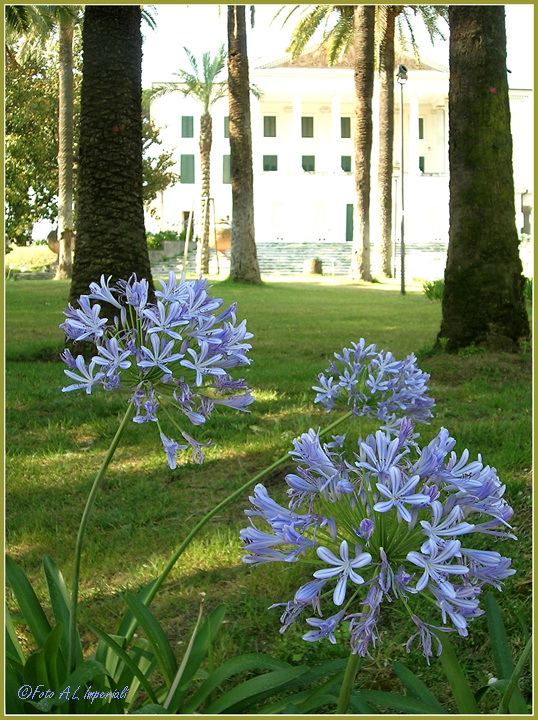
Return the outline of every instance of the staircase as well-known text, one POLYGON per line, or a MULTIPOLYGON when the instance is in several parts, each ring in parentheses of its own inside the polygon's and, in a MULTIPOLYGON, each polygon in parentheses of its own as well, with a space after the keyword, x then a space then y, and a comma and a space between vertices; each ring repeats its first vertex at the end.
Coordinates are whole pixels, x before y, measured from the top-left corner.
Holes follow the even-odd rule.
MULTIPOLYGON (((345 276, 349 271, 351 260, 352 243, 348 242, 344 243, 316 242, 308 243, 288 243, 287 242, 257 243, 257 254, 261 275, 303 275, 305 261, 321 259, 324 276, 345 276)), ((431 279, 442 278, 446 259, 446 245, 439 243, 433 243, 428 245, 406 244, 406 278, 417 277, 431 279)), ((156 277, 165 277, 171 269, 177 274, 181 274, 183 267, 183 255, 152 264, 152 274, 156 277)), ((218 268, 214 250, 210 250, 210 275, 229 275, 230 260, 219 253, 218 268)), ((194 246, 188 255, 186 273, 196 273, 196 252, 194 246)), ((396 251, 396 257, 393 261, 398 277, 400 270, 400 249, 398 244, 396 251)), ((372 249, 372 262, 376 254, 372 249)))

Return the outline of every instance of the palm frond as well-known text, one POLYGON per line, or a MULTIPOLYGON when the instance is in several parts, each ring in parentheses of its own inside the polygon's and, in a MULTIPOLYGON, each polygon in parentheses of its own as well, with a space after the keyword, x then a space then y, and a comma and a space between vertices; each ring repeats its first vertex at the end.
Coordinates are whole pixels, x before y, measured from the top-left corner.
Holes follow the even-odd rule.
MULTIPOLYGON (((288 13, 286 17, 283 21, 281 27, 283 28, 286 23, 295 11, 302 7, 301 5, 294 5, 288 13)), ((268 25, 271 25, 283 11, 290 7, 284 4, 276 13, 268 25)))
POLYGON ((141 13, 142 17, 142 21, 147 25, 150 30, 156 31, 157 27, 156 15, 159 13, 155 5, 143 5, 141 13))
POLYGON ((340 60, 353 42, 353 18, 346 17, 341 15, 339 21, 326 37, 328 66, 332 66, 339 60, 340 60))
POLYGON ((291 53, 292 58, 298 57, 302 52, 324 19, 334 11, 335 7, 331 5, 322 5, 318 6, 308 6, 303 12, 304 16, 296 25, 292 33, 290 44, 286 51, 291 53))

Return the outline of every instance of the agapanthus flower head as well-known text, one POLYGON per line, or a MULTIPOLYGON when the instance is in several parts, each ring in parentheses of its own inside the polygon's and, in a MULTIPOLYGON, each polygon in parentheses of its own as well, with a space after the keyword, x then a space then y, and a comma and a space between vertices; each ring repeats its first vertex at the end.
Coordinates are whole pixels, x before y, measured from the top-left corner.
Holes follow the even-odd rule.
POLYGON ((403 361, 396 360, 391 352, 377 351, 374 344, 367 346, 365 341, 362 337, 359 342, 334 354, 335 360, 331 361, 329 368, 318 376, 318 384, 312 388, 317 392, 315 402, 323 403, 328 413, 340 403, 349 406, 355 416, 373 417, 383 422, 382 428, 397 435, 402 418, 407 417, 415 423, 426 423, 432 416, 431 409, 436 402, 428 395, 428 374, 420 370, 412 353, 403 361))
POLYGON ((467 449, 458 457, 454 451, 455 441, 444 428, 421 450, 408 419, 396 439, 380 430, 359 443, 360 452, 347 459, 320 442, 319 432, 311 430, 295 440, 291 455, 299 464, 295 472, 287 475, 289 509, 274 502, 262 485, 257 485, 251 501, 255 509, 246 511, 252 526, 240 534, 247 553, 242 560, 251 565, 268 562, 307 562, 312 578, 298 589, 282 618, 283 630, 294 622, 305 621, 311 628, 302 638, 310 642, 327 639, 333 644, 338 623, 349 622, 351 652, 366 656, 379 639, 378 623, 391 604, 401 600, 413 624, 407 648, 417 639, 428 662, 434 646, 440 653, 442 633, 454 631, 465 637, 469 623, 483 612, 478 605, 483 587, 489 585, 501 590, 504 581, 514 573, 510 559, 495 551, 473 548, 473 539, 488 534, 514 539, 508 522, 513 511, 503 498, 504 489, 494 469, 483 464, 481 457, 470 462, 467 449), (424 594, 438 610, 440 620, 433 626, 428 618, 420 618, 417 597, 424 594), (304 611, 317 613, 318 618, 305 617, 304 611), (258 529, 259 522, 265 522, 268 528, 258 529))
POLYGON ((80 297, 75 308, 70 305, 64 312, 66 319, 61 325, 70 341, 92 341, 97 351, 88 364, 82 355, 75 357, 67 349, 60 356, 69 368, 63 371, 75 382, 62 390, 67 391, 83 389, 89 394, 96 385, 109 391, 125 388, 130 390, 130 401, 135 407, 134 423, 156 423, 170 468, 176 468, 178 451, 191 447, 194 461, 202 462, 202 448, 210 446, 210 441, 199 442, 184 431, 177 420, 178 413, 191 425, 203 425, 218 405, 224 405, 246 413, 254 399, 244 380, 233 380, 230 372, 233 368, 249 364, 248 352, 252 346, 247 342, 253 335, 247 331, 245 320, 237 324, 234 304, 216 314, 224 301, 211 295, 205 279, 189 281, 170 272, 167 282, 160 281, 161 289, 156 291, 156 303, 150 302, 148 282, 133 275, 129 280, 120 280, 113 286, 102 275, 99 283, 91 282, 89 294, 80 297), (187 443, 180 444, 161 430, 162 413, 166 415, 187 443), (114 317, 110 319, 101 315, 101 303, 106 303, 114 317))

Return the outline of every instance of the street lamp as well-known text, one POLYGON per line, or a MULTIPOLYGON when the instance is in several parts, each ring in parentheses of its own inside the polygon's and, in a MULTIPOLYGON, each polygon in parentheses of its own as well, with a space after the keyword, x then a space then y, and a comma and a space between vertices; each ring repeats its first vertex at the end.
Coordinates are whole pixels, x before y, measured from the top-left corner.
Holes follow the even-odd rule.
POLYGON ((398 65, 397 80, 400 85, 400 120, 401 142, 401 294, 405 296, 405 255, 404 232, 404 141, 403 118, 403 86, 406 82, 408 78, 407 69, 402 63, 398 65))

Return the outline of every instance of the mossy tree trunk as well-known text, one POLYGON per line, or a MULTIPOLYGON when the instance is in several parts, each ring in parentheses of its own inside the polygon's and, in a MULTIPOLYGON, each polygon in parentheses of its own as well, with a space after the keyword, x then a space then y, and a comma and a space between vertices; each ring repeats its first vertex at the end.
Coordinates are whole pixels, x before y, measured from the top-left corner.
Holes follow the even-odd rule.
POLYGON ((529 326, 523 294, 524 281, 518 247, 518 237, 515 222, 515 208, 510 117, 506 63, 506 39, 504 6, 458 6, 449 7, 450 36, 449 141, 450 181, 450 218, 449 245, 442 308, 442 321, 438 338, 446 340, 446 350, 451 351, 474 344, 507 351, 515 351, 520 341, 529 337, 529 326))
POLYGON ((370 227, 369 214, 370 210, 371 154, 373 129, 372 124, 372 108, 374 77, 374 42, 375 6, 358 5, 354 11, 355 95, 355 127, 354 138, 356 198, 355 215, 350 274, 352 278, 368 281, 372 280, 370 265, 370 227))
POLYGON ((71 303, 88 290, 90 282, 99 280, 102 273, 113 280, 127 279, 135 272, 138 278, 147 278, 153 291, 150 265, 145 234, 142 183, 141 40, 141 6, 86 6, 83 27, 83 72, 81 98, 77 232, 70 297, 71 303))
POLYGON ((250 103, 250 91, 245 14, 245 6, 228 6, 228 75, 230 164, 232 195, 232 231, 230 276, 232 280, 249 283, 260 283, 261 279, 255 242, 251 122, 250 103))
POLYGON ((200 123, 200 138, 199 142, 201 170, 201 236, 197 251, 197 273, 207 274, 209 271, 209 251, 210 217, 211 213, 210 206, 210 158, 212 143, 212 119, 210 113, 205 113, 201 116, 200 123))

